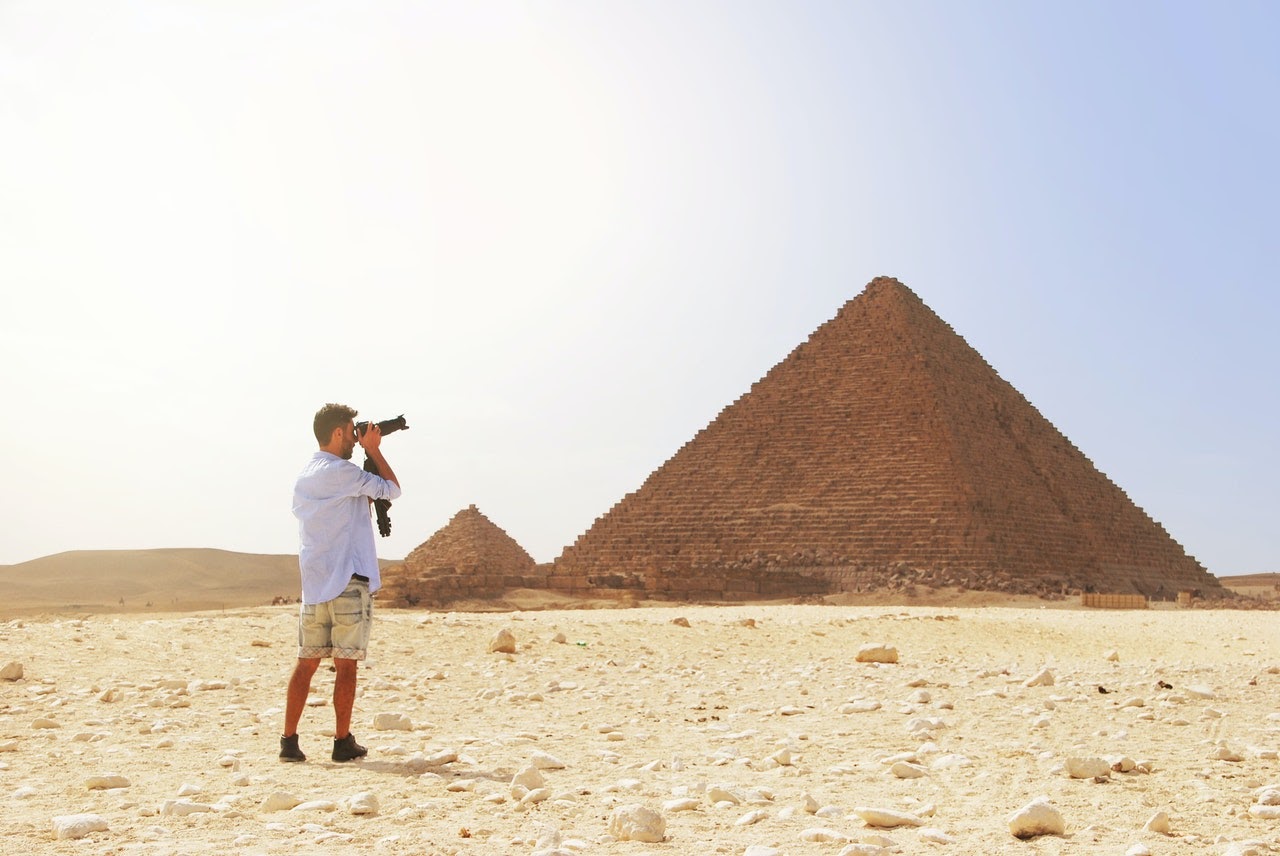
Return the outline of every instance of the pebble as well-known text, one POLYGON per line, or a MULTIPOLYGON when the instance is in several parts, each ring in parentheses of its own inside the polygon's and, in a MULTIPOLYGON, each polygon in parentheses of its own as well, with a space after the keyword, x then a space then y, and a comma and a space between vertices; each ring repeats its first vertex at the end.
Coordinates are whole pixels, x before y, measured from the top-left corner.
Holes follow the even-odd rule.
POLYGON ((640 804, 628 804, 616 808, 611 814, 608 825, 608 833, 620 841, 637 841, 649 843, 656 843, 664 840, 666 831, 666 823, 663 815, 640 804))
POLYGON ((506 628, 502 628, 491 638, 487 649, 489 653, 495 653, 514 654, 516 651, 516 639, 512 631, 506 628))
POLYGON ((925 824, 924 820, 913 814, 880 808, 866 807, 855 807, 851 812, 859 817, 869 826, 884 828, 892 828, 902 826, 912 826, 919 827, 925 824))
POLYGON ((898 650, 894 647, 886 644, 877 644, 873 643, 861 646, 855 656, 855 662, 874 663, 897 664, 899 660, 898 650))
POLYGON ((1026 839, 1042 835, 1061 835, 1065 833, 1065 821, 1060 811, 1052 805, 1047 796, 1040 796, 1009 816, 1007 822, 1011 834, 1020 839, 1026 839))
POLYGON ((99 815, 90 813, 69 815, 55 816, 52 820, 53 831, 56 838, 60 840, 69 839, 81 839, 94 832, 105 832, 110 830, 106 819, 99 815))
POLYGON ((1095 757, 1067 757, 1065 764, 1066 773, 1073 779, 1082 779, 1108 778, 1112 771, 1112 766, 1106 759, 1095 757))
POLYGON ((105 790, 130 787, 130 782, 126 777, 113 773, 89 777, 85 782, 85 787, 89 790, 105 790))
POLYGON ((0 668, 0 680, 11 681, 16 681, 22 679, 24 675, 24 668, 23 664, 15 661, 10 661, 0 668))
POLYGON ((1157 811, 1146 823, 1143 828, 1146 831, 1167 835, 1171 834, 1170 816, 1165 811, 1157 811))
POLYGON ((381 731, 409 731, 413 730, 412 720, 404 714, 400 713, 378 713, 373 720, 373 729, 381 731))

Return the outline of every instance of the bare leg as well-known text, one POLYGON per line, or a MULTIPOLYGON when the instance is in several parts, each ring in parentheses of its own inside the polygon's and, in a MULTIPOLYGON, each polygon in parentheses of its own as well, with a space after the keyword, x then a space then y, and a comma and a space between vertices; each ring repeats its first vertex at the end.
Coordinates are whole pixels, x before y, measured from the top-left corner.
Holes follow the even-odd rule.
POLYGON ((299 658, 296 665, 288 686, 283 737, 290 737, 296 733, 309 691, 312 678, 320 662, 320 658, 299 658))
POLYGON ((349 734, 356 689, 358 660, 334 657, 334 663, 336 672, 334 685, 333 702, 335 713, 335 738, 341 739, 349 734))

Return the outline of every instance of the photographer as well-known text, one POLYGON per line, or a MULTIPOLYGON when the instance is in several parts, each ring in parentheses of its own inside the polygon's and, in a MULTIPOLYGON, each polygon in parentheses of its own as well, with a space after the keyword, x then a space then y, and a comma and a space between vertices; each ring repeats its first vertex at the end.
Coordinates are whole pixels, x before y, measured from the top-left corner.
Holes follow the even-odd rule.
POLYGON ((322 658, 332 657, 336 673, 333 695, 335 718, 334 761, 349 761, 368 754, 349 731, 357 681, 357 663, 366 656, 372 613, 371 594, 381 586, 370 513, 373 500, 394 500, 402 494, 398 481, 380 450, 382 431, 377 424, 370 424, 358 435, 354 421, 357 411, 344 405, 327 404, 314 415, 313 428, 319 446, 296 479, 292 509, 299 522, 302 601, 298 620, 299 656, 288 686, 284 727, 279 756, 282 761, 306 761, 306 755, 299 749, 297 729, 315 672, 322 658), (367 472, 349 460, 358 441, 379 472, 367 472))

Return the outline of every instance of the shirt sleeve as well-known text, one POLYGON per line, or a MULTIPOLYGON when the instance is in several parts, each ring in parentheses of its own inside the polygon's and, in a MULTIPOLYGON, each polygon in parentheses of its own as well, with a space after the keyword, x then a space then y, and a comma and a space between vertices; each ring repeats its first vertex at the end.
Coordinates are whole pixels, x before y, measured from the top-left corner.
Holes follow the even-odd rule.
POLYGON ((401 496, 401 488, 395 483, 368 472, 351 463, 349 470, 352 476, 352 480, 348 490, 351 496, 364 496, 374 499, 396 500, 401 496))

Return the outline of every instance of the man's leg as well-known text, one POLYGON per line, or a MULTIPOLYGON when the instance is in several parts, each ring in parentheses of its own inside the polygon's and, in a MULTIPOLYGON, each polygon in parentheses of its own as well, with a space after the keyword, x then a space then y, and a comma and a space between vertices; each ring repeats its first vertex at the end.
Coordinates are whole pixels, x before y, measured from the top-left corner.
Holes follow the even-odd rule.
MULTIPOLYGON (((312 678, 320 662, 320 658, 299 658, 296 665, 288 686, 283 737, 290 737, 295 735, 308 696, 312 678)), ((347 711, 349 720, 350 706, 347 711)))
POLYGON ((333 661, 336 671, 333 698, 335 714, 335 738, 341 739, 350 734, 350 727, 356 691, 358 660, 335 657, 333 661))

